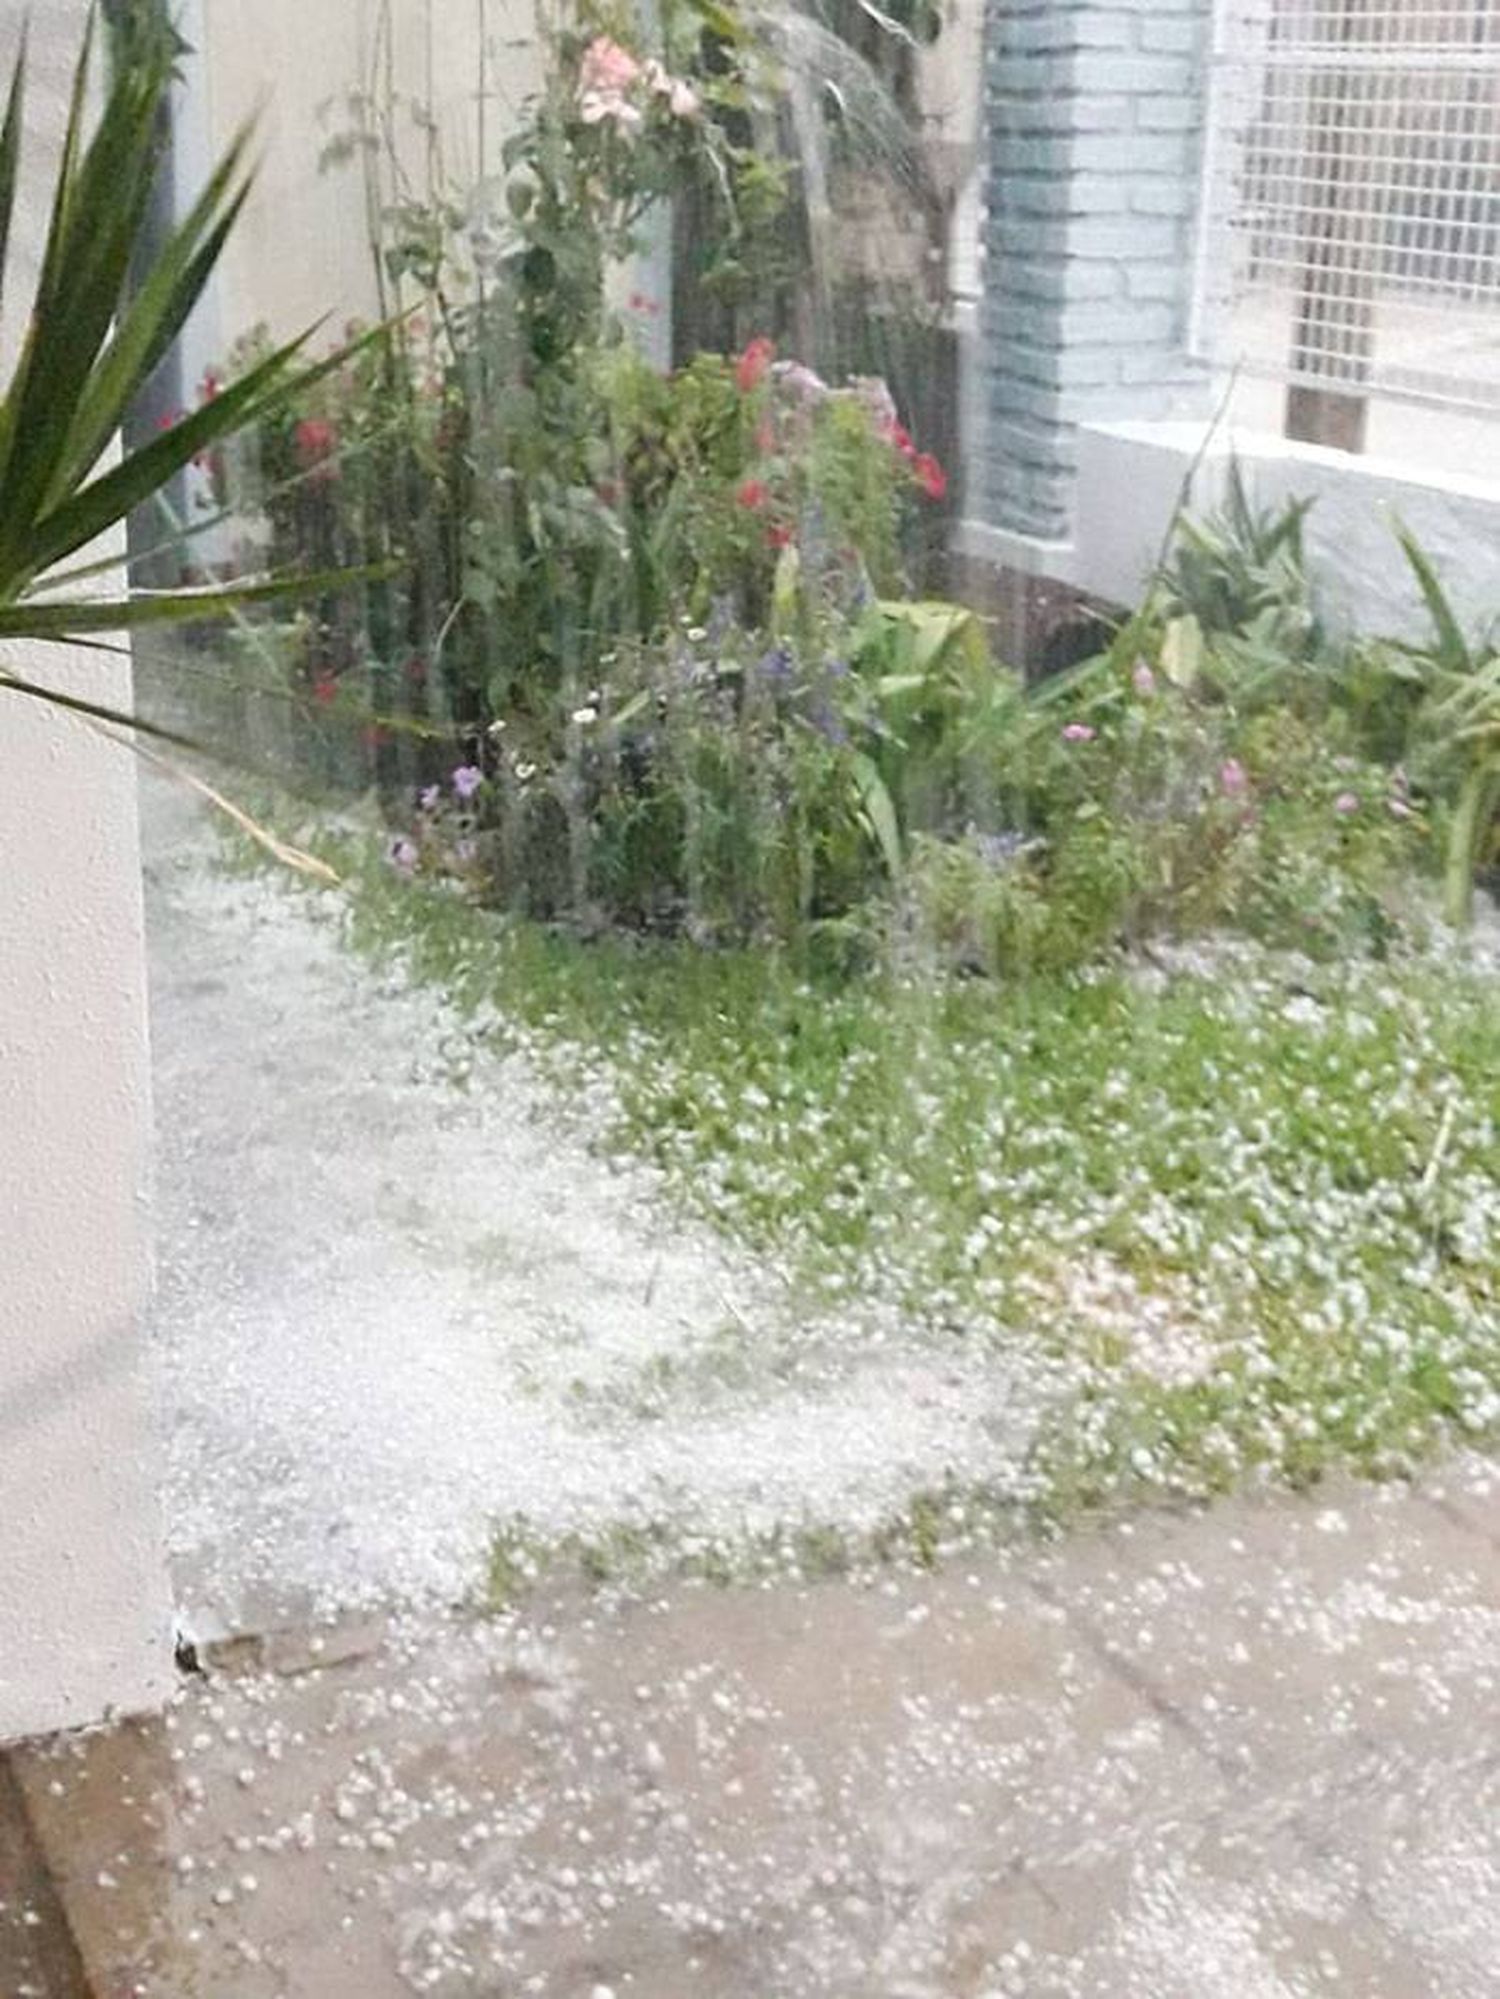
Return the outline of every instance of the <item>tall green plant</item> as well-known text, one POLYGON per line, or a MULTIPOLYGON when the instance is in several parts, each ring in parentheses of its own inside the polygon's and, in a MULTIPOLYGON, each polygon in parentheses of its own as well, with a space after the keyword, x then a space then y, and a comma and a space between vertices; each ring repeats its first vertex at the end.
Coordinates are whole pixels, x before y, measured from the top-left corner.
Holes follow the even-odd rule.
POLYGON ((1425 722, 1442 749, 1457 756, 1461 767, 1458 793, 1450 825, 1444 884, 1445 915, 1455 927, 1466 928, 1472 921, 1475 877, 1492 840, 1500 813, 1500 646, 1493 631, 1472 640, 1465 632, 1429 557, 1409 530, 1401 526, 1397 534, 1432 622, 1433 637, 1425 647, 1402 646, 1398 650, 1421 667, 1428 686, 1425 722))
MULTIPOLYGON (((28 331, 0 404, 0 640, 78 641, 152 624, 201 621, 243 605, 327 586, 328 578, 279 578, 235 588, 96 596, 79 590, 113 571, 117 557, 90 557, 89 549, 162 491, 193 461, 301 394, 344 357, 298 368, 309 334, 274 348, 231 387, 156 437, 117 458, 110 456, 122 422, 202 296, 248 195, 247 131, 237 135, 192 208, 150 256, 140 256, 157 162, 159 120, 170 90, 178 44, 168 27, 140 22, 131 30, 129 62, 116 62, 92 128, 88 110, 96 34, 92 17, 78 61, 28 331)), ((0 287, 10 277, 10 237, 21 148, 27 52, 24 43, 16 59, 0 136, 0 287)), ((0 688, 114 722, 143 726, 104 702, 60 694, 9 666, 0 667, 0 688)))

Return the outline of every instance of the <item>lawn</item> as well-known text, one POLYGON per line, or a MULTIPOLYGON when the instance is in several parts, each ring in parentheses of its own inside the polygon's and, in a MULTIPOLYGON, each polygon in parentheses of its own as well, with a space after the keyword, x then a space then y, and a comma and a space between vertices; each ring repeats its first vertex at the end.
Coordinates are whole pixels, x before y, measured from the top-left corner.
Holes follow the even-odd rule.
POLYGON ((579 938, 478 910, 452 890, 411 881, 349 848, 348 936, 356 947, 445 989, 481 1033, 520 1042, 555 1092, 559 1118, 579 1121, 597 1144, 650 1158, 676 1202, 791 1271, 820 1311, 844 1300, 853 1326, 872 1304, 973 1355, 1038 1343, 1069 1385, 1035 1448, 1034 1488, 1051 1516, 1129 1500, 1212 1493, 1263 1477, 1304 1482, 1335 1466, 1398 1475, 1450 1437, 1482 1438, 1500 1425, 1500 1025, 1492 966, 1456 950, 1318 965, 1232 941, 1013 984, 923 971, 815 980, 780 954, 579 938))

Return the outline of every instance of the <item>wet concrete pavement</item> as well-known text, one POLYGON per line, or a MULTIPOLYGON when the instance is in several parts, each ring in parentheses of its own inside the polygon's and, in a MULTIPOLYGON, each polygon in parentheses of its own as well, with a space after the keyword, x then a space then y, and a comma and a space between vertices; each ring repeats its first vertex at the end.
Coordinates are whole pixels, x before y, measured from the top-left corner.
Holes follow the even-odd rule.
MULTIPOLYGON (((1500 1473, 1468 1458, 1410 1490, 1346 1487, 1159 1517, 923 1574, 727 1589, 680 1586, 635 1602, 560 1593, 496 1621, 435 1617, 343 1628, 316 1650, 295 1635, 242 1649, 185 1689, 168 1718, 17 1753, 11 1767, 96 1993, 156 1999, 395 1999, 412 1992, 585 1999, 999 1999, 1488 1999, 1500 1986, 1500 1473)), ((0 1915, 0 1961, 24 1940, 25 1888, 0 1915)), ((0 1992, 74 1996, 33 1969, 0 1992)))

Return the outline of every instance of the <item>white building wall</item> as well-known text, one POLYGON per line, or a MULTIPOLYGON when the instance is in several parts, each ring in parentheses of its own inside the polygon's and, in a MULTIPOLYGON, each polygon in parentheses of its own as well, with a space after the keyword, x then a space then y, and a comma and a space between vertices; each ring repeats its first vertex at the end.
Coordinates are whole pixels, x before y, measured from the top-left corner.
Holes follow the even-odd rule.
POLYGON ((379 313, 367 168, 393 186, 390 161, 357 153, 339 163, 325 163, 326 148, 357 125, 352 99, 362 93, 390 111, 404 196, 422 201, 440 184, 465 193, 499 165, 500 149, 541 80, 535 0, 184 0, 177 15, 190 47, 178 117, 176 173, 181 206, 193 198, 210 166, 246 119, 256 118, 256 186, 217 273, 211 312, 191 329, 186 376, 190 388, 235 340, 263 320, 277 336, 290 337, 327 316, 330 343, 352 317, 371 322, 379 313), (431 107, 435 127, 430 137, 419 121, 431 107))
POLYGON ((1332 627, 1381 636, 1418 637, 1431 633, 1419 591, 1394 536, 1397 523, 1407 526, 1434 561, 1457 612, 1475 629, 1492 624, 1500 607, 1500 480, 1429 471, 1410 461, 1362 456, 1292 442, 1271 433, 1223 429, 1203 449, 1204 425, 1196 423, 1125 423, 1084 428, 1080 434, 1078 497, 1073 542, 1053 549, 1038 565, 1044 572, 1114 603, 1134 604, 1151 573, 1191 471, 1195 512, 1211 511, 1222 495, 1231 454, 1237 456, 1255 501, 1271 509, 1295 497, 1314 500, 1304 528, 1308 562, 1321 610, 1332 627))
MULTIPOLYGON (((148 1414, 141 1321, 147 1274, 148 1075, 141 896, 131 753, 0 688, 0 1740, 156 1706, 172 1689, 171 1617, 155 1500, 158 1459, 148 1414)), ((61 133, 86 0, 0 0, 0 59, 8 76, 24 16, 30 15, 27 167, 12 237, 3 354, 8 369, 42 246, 49 161, 61 133)), ((129 700, 129 664, 99 651, 14 647, 6 655, 18 671, 118 703, 129 700)))

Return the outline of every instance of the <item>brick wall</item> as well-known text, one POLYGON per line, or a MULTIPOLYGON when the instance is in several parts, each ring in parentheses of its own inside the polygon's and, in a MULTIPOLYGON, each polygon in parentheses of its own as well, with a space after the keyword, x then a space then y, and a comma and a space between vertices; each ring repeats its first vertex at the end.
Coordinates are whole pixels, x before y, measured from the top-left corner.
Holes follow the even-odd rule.
POLYGON ((1206 377, 1185 355, 1210 9, 1209 0, 988 0, 985 93, 987 172, 984 296, 980 335, 986 436, 971 511, 990 526, 1041 540, 1065 539, 1070 530, 1079 422, 1193 413, 1207 404, 1206 377))

